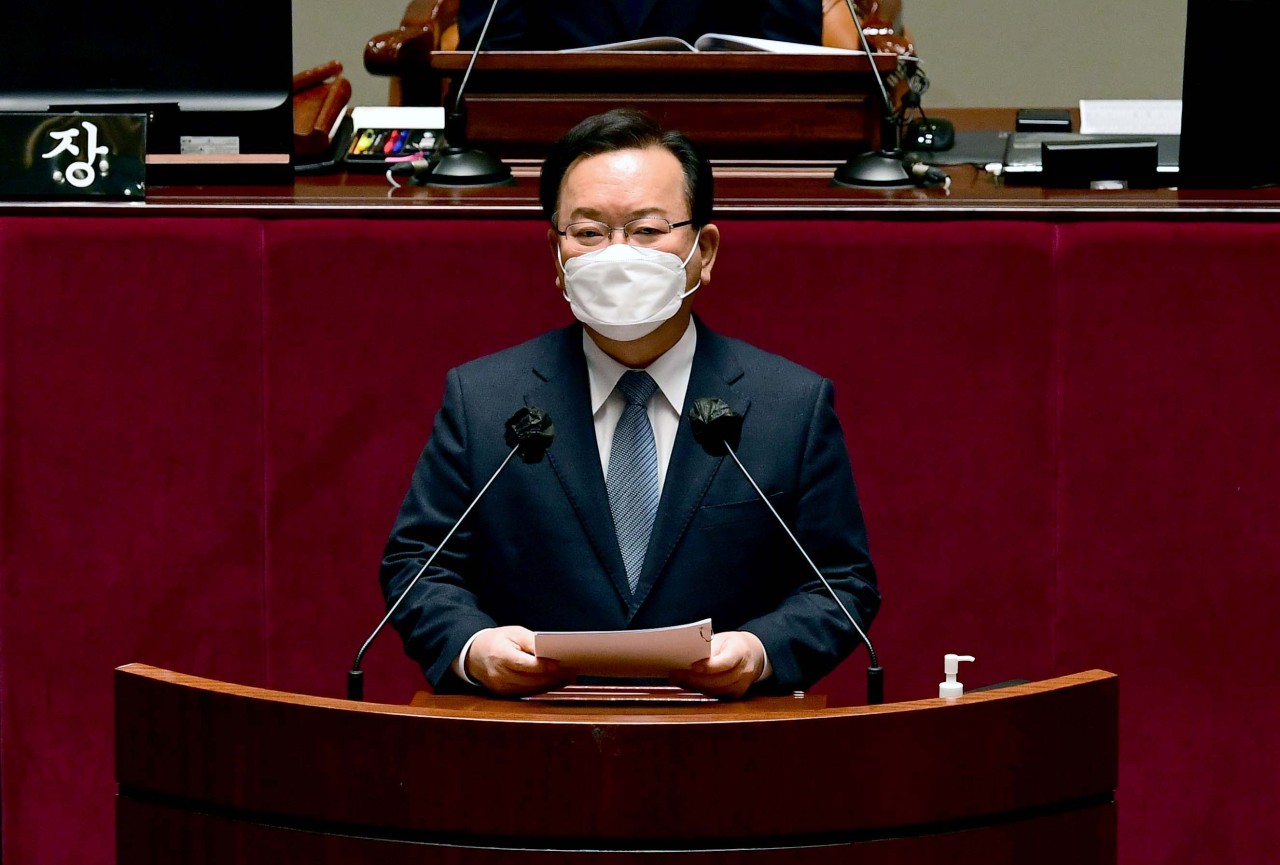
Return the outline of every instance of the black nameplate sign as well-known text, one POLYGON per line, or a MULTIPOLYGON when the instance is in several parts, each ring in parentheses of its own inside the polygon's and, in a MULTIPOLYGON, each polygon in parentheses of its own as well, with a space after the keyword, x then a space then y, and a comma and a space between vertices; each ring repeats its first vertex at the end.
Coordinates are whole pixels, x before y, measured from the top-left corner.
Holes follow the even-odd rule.
POLYGON ((146 116, 142 114, 104 114, 0 113, 0 198, 114 198, 141 200, 145 193, 146 116))

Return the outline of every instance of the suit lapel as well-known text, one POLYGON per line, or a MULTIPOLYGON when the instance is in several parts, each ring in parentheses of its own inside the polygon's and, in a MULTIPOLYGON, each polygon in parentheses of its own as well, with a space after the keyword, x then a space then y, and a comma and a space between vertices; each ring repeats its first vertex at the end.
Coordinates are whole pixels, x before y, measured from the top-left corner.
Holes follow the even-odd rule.
POLYGON ((709 330, 697 321, 697 346, 678 430, 667 472, 656 519, 632 610, 633 615, 667 566, 672 555, 709 488, 725 457, 712 457, 694 440, 688 418, 689 409, 697 398, 718 396, 740 414, 745 415, 751 401, 735 387, 743 372, 726 340, 709 330))
POLYGON ((555 439, 546 456, 620 600, 629 606, 631 595, 616 537, 600 462, 590 406, 590 391, 581 343, 582 333, 580 327, 570 327, 561 332, 562 338, 545 360, 535 365, 534 371, 538 381, 525 396, 526 404, 539 406, 549 413, 555 428, 555 439))

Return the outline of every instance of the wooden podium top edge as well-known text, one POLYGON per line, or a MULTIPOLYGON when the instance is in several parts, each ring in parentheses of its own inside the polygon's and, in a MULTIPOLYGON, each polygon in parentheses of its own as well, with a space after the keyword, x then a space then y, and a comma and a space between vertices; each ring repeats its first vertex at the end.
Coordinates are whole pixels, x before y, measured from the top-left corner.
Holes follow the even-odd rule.
POLYGON ((569 723, 606 723, 667 722, 676 719, 688 723, 722 723, 742 721, 784 720, 922 711, 950 705, 959 706, 1026 697, 1051 691, 1100 683, 1119 678, 1114 673, 1096 669, 1024 684, 969 693, 953 701, 934 698, 879 705, 816 709, 809 707, 790 710, 776 706, 752 708, 753 700, 788 701, 791 697, 757 698, 732 702, 698 704, 676 708, 658 705, 640 711, 636 706, 619 707, 620 711, 590 711, 586 706, 575 706, 567 713, 547 704, 479 697, 430 697, 435 705, 423 706, 361 702, 281 691, 226 682, 168 670, 141 663, 130 663, 116 668, 117 678, 128 676, 225 695, 347 711, 465 719, 569 723))

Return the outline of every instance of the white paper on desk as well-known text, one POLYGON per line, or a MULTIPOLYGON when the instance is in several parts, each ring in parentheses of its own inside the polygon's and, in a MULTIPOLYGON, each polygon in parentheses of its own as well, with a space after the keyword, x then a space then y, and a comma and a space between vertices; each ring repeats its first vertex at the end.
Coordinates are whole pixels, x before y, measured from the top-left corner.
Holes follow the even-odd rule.
POLYGON ((1181 130, 1181 99, 1141 99, 1095 100, 1083 99, 1079 101, 1081 134, 1154 135, 1179 135, 1181 130))
POLYGON ((356 130, 365 129, 417 129, 430 130, 443 129, 445 121, 445 112, 443 107, 433 106, 357 106, 352 109, 353 126, 356 130))
POLYGON ((695 661, 709 658, 711 639, 713 635, 711 620, 707 618, 697 622, 663 628, 615 631, 535 632, 534 653, 539 657, 559 660, 563 666, 575 669, 582 675, 641 677, 665 677, 671 670, 686 669, 695 661))
POLYGON ((864 55, 860 50, 810 44, 763 38, 715 33, 707 33, 700 36, 693 44, 696 51, 764 51, 776 53, 793 54, 864 55))

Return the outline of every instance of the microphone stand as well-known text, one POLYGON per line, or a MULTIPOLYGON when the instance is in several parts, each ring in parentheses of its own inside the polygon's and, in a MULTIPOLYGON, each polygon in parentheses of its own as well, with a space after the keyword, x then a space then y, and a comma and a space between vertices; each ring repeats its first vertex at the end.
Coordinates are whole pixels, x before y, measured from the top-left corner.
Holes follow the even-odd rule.
POLYGON ((695 439, 711 455, 720 455, 719 448, 729 455, 762 501, 852 625, 868 652, 870 664, 867 670, 867 705, 881 705, 884 699, 884 686, 883 671, 869 637, 841 600, 830 583, 813 561, 738 457, 730 442, 738 442, 743 418, 721 400, 714 398, 698 398, 689 413, 695 439))
POLYGON ((437 187, 510 186, 516 184, 510 169, 504 162, 488 153, 468 146, 466 109, 462 97, 491 21, 500 0, 493 1, 462 80, 451 100, 451 107, 447 113, 441 147, 431 154, 425 169, 414 173, 413 182, 417 185, 437 187))
POLYGON ((427 571, 438 555, 516 454, 520 451, 522 460, 528 464, 540 461, 553 440, 554 426, 549 416, 541 409, 531 406, 519 411, 507 421, 506 442, 511 450, 417 572, 358 651, 347 675, 347 700, 363 701, 363 672, 359 669, 364 655, 372 643, 416 584, 427 571))
POLYGON ((882 109, 881 149, 864 153, 852 158, 836 170, 832 181, 834 185, 857 188, 901 188, 916 185, 915 177, 906 164, 905 155, 900 147, 900 133, 897 122, 893 115, 890 99, 882 77, 876 67, 872 49, 865 34, 862 22, 856 11, 853 0, 845 0, 850 12, 880 94, 882 109))

